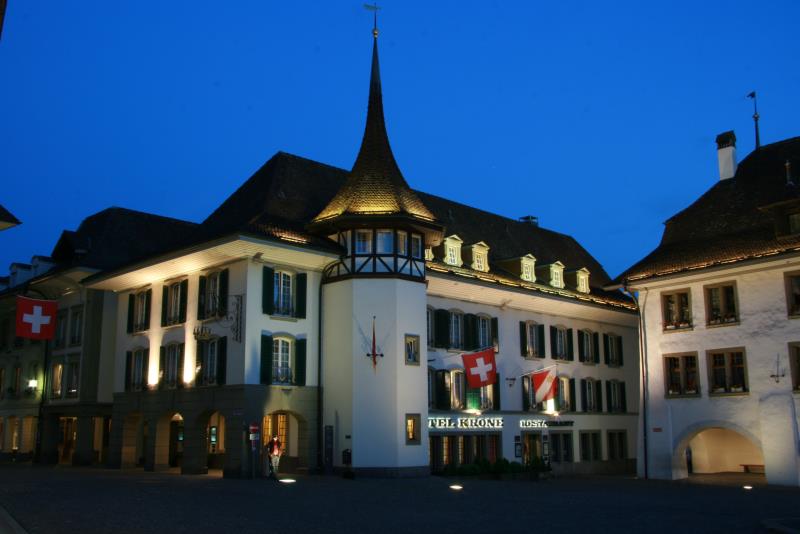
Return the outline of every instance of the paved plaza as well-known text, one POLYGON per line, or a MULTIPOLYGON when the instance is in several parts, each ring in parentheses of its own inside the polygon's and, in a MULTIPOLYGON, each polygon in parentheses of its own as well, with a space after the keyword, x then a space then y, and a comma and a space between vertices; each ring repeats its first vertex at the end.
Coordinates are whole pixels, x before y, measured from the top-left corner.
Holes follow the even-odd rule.
POLYGON ((214 474, 197 476, 84 468, 1 465, 0 470, 0 504, 27 533, 93 532, 276 532, 550 532, 622 531, 631 532, 765 532, 765 521, 780 519, 784 525, 800 525, 800 488, 766 487, 760 477, 739 475, 712 477, 685 482, 644 481, 626 477, 569 478, 539 481, 430 478, 397 480, 362 479, 348 480, 336 477, 302 476, 293 485, 267 480, 229 480, 214 474), (465 488, 458 493, 448 487, 458 481, 465 488), (742 489, 743 484, 754 485, 752 490, 742 489))

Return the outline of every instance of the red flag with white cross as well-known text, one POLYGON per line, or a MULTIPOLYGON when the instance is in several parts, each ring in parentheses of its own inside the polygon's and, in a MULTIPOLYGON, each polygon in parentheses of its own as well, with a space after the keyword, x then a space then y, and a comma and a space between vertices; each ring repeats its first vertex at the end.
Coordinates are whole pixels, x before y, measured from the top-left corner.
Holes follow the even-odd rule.
POLYGON ((463 362, 469 388, 477 388, 495 383, 497 378, 497 370, 495 360, 494 347, 490 347, 481 351, 462 355, 463 362))
POLYGON ((46 300, 32 299, 25 297, 17 296, 16 303, 16 336, 24 338, 42 340, 52 339, 54 337, 57 308, 57 302, 52 300, 46 300))

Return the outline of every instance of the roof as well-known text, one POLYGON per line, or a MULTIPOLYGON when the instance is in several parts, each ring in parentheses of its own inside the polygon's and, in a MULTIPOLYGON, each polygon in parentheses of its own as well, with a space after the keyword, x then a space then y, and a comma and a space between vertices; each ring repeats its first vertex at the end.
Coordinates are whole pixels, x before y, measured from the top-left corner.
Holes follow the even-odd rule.
POLYGON ((662 239, 658 247, 615 279, 615 283, 623 283, 797 251, 800 250, 800 235, 780 235, 776 211, 769 207, 782 204, 791 205, 800 202, 800 185, 787 182, 787 161, 793 164, 794 182, 800 181, 800 136, 764 146, 750 153, 739 165, 733 178, 719 181, 689 206, 666 221, 662 239))
POLYGON ((1 205, 0 206, 0 230, 9 228, 20 224, 20 222, 17 218, 1 205))
POLYGON ((76 231, 63 231, 50 256, 57 264, 87 267, 100 270, 108 269, 179 246, 193 234, 197 224, 176 219, 118 207, 111 207, 94 214, 84 219, 76 231))
POLYGON ((319 224, 345 216, 398 215, 429 222, 434 220, 434 216, 416 194, 410 189, 397 164, 390 146, 384 118, 378 56, 377 32, 374 32, 372 63, 367 118, 361 146, 358 155, 345 183, 313 219, 312 224, 319 224))

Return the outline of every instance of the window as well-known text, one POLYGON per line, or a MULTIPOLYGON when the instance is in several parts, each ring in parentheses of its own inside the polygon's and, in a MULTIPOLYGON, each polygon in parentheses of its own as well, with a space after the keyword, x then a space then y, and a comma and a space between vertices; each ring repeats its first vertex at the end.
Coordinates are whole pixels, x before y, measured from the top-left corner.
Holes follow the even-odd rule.
POLYGON ((573 383, 568 377, 559 377, 557 380, 556 398, 554 400, 554 409, 558 412, 568 412, 573 410, 573 402, 572 397, 574 388, 573 383))
POLYGON ((738 322, 738 316, 736 302, 735 287, 732 283, 705 288, 707 323, 709 325, 718 325, 738 322))
POLYGON ((723 393, 740 393, 748 391, 746 375, 745 356, 741 350, 733 351, 710 351, 708 355, 709 377, 710 394, 723 393))
POLYGON ((372 254, 372 230, 355 230, 355 254, 372 254))
POLYGON ((522 279, 526 281, 534 281, 533 276, 533 264, 526 262, 522 266, 522 279))
POLYGON ((579 274, 578 277, 578 288, 577 288, 579 292, 588 293, 589 291, 588 281, 588 277, 584 275, 579 274))
POLYGON ((573 447, 572 432, 550 432, 550 438, 551 452, 550 457, 552 462, 573 462, 573 447))
POLYGON ((485 263, 486 265, 485 259, 485 255, 481 253, 476 253, 475 256, 475 269, 481 271, 485 271, 485 263))
POLYGON ((692 323, 690 305, 689 290, 685 291, 680 291, 666 294, 662 294, 663 316, 663 324, 664 330, 671 330, 691 327, 692 323))
POLYGON ((463 371, 453 371, 451 378, 451 409, 459 410, 464 409, 466 404, 465 393, 465 376, 463 371))
POLYGON ((665 356, 665 366, 666 396, 699 395, 699 387, 697 381, 697 355, 677 355, 675 356, 665 356))
POLYGON ((407 232, 403 231, 397 231, 397 254, 401 256, 408 256, 408 236, 407 232))
POLYGON ((288 273, 275 270, 273 278, 274 315, 291 316, 293 312, 292 307, 292 276, 288 273))
POLYGON ((625 384, 623 381, 613 380, 606 381, 607 393, 607 407, 609 412, 623 413, 627 411, 625 384))
POLYGON ((449 332, 450 334, 449 347, 458 349, 463 347, 463 313, 456 311, 452 311, 449 318, 450 324, 449 332))
POLYGON ((420 414, 406 414, 405 419, 405 425, 406 445, 420 445, 421 441, 420 434, 421 418, 420 414))
POLYGON ((623 365, 622 338, 621 336, 613 334, 604 334, 605 364, 614 367, 618 367, 623 365))
POLYGON ((786 276, 786 282, 787 302, 788 312, 790 316, 800 315, 800 273, 793 273, 786 276))
POLYGON ((625 430, 608 430, 607 435, 608 441, 607 445, 608 455, 608 460, 623 460, 627 459, 627 438, 625 430))
POLYGON ((78 396, 79 378, 79 356, 75 355, 66 363, 66 389, 65 396, 68 398, 75 398, 78 396))
POLYGON ((66 345, 68 322, 68 310, 61 310, 57 312, 56 326, 54 338, 54 348, 61 348, 66 345))
POLYGON ((208 341, 198 342, 198 361, 200 366, 199 373, 200 385, 207 386, 225 384, 226 360, 225 356, 226 352, 226 337, 209 339, 208 341))
POLYGON ((291 384, 293 380, 291 365, 291 342, 287 339, 277 338, 273 340, 273 369, 272 371, 273 383, 284 384, 291 384))
POLYGON ((418 335, 407 335, 405 337, 405 361, 406 365, 419 365, 420 361, 420 340, 418 335))
POLYGON ((60 399, 62 396, 62 387, 63 373, 64 367, 63 363, 53 363, 52 368, 51 385, 50 394, 51 398, 56 399, 60 399))
POLYGON ((800 391, 800 343, 793 343, 789 346, 790 368, 791 366, 793 389, 796 391, 800 391))
POLYGON ((429 348, 434 346, 435 335, 434 324, 434 310, 431 308, 427 308, 426 312, 427 332, 427 345, 429 348))
MULTIPOLYGON (((198 284, 198 319, 202 320, 227 315, 228 284, 229 274, 228 268, 223 270, 209 273, 199 277, 198 284)), ((182 314, 185 320, 185 303, 186 299, 184 296, 184 301, 182 314)), ((188 285, 184 285, 184 290, 188 290, 188 285)))
POLYGON ((581 379, 583 400, 582 401, 583 412, 598 412, 602 411, 602 393, 600 388, 601 384, 601 380, 596 380, 592 378, 581 379))
POLYGON ((551 285, 554 287, 563 287, 562 272, 560 269, 554 267, 551 270, 551 285))
POLYGON ((163 295, 164 301, 161 305, 166 308, 163 322, 163 326, 178 324, 182 322, 186 319, 181 317, 182 286, 182 282, 176 282, 164 287, 163 295))
POLYGON ((22 369, 18 364, 14 369, 14 373, 12 378, 13 382, 12 389, 13 387, 13 395, 18 398, 22 391, 22 369))
POLYGON ((432 410, 435 406, 436 396, 435 398, 436 389, 435 391, 436 377, 436 373, 434 369, 428 368, 428 408, 432 410))
POLYGON ((423 251, 423 247, 422 236, 418 234, 412 234, 411 241, 411 254, 413 258, 418 259, 422 258, 423 251))
POLYGON ((148 357, 148 349, 139 349, 131 352, 130 373, 129 390, 138 391, 145 389, 147 382, 147 375, 148 371, 147 367, 148 357))
POLYGON ((139 332, 149 329, 150 309, 152 290, 145 290, 132 295, 129 301, 129 312, 131 315, 129 318, 129 332, 139 332))
POLYGON ((484 316, 477 316, 478 344, 478 348, 485 348, 492 345, 491 318, 484 316))
POLYGON ((216 316, 219 296, 219 283, 220 275, 219 271, 214 273, 210 273, 206 278, 205 307, 205 317, 211 317, 216 316))
POLYGON ((598 356, 597 352, 598 336, 589 330, 579 330, 578 334, 579 344, 579 358, 581 362, 591 364, 598 363, 598 356))
POLYGON ((82 337, 83 321, 83 309, 79 307, 71 309, 70 332, 70 345, 80 345, 82 337))
POLYGON ((581 461, 598 461, 602 460, 601 441, 601 435, 600 431, 580 431, 581 461))
POLYGON ((394 238, 392 230, 384 229, 376 230, 376 252, 379 254, 394 254, 394 238))
POLYGON ((541 358, 545 357, 544 350, 544 330, 543 325, 536 324, 535 322, 522 323, 525 330, 525 344, 523 347, 523 355, 527 357, 534 357, 541 358))
POLYGON ((183 362, 184 344, 173 343, 162 348, 163 354, 161 365, 161 383, 163 387, 174 388, 183 384, 183 362))
POLYGON ((458 255, 457 250, 455 246, 450 245, 446 247, 446 263, 452 265, 458 265, 458 255))
POLYGON ((553 359, 562 360, 572 360, 572 329, 568 329, 560 326, 550 326, 551 344, 551 355, 553 359))

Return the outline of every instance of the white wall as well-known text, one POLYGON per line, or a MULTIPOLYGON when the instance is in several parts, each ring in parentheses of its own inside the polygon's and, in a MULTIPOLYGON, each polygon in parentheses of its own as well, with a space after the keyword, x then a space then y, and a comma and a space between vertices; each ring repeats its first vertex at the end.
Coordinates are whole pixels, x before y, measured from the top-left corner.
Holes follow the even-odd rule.
POLYGON ((798 452, 798 393, 792 393, 788 343, 800 341, 800 320, 787 318, 784 272, 800 269, 800 262, 797 258, 726 268, 636 285, 645 323, 648 366, 648 408, 649 475, 658 478, 679 478, 687 475, 682 454, 688 441, 698 431, 711 427, 728 428, 746 437, 763 451, 768 481, 796 485, 800 482, 798 452), (709 395, 708 350, 743 347, 746 359, 749 393, 720 396, 709 395), (664 354, 696 352, 698 359, 698 377, 701 395, 697 398, 665 399, 664 354), (736 281, 740 324, 725 326, 706 326, 704 285, 736 281), (694 328, 687 331, 662 331, 661 292, 689 288, 694 328), (776 355, 778 366, 787 373, 778 383, 771 377, 776 371, 776 355))

